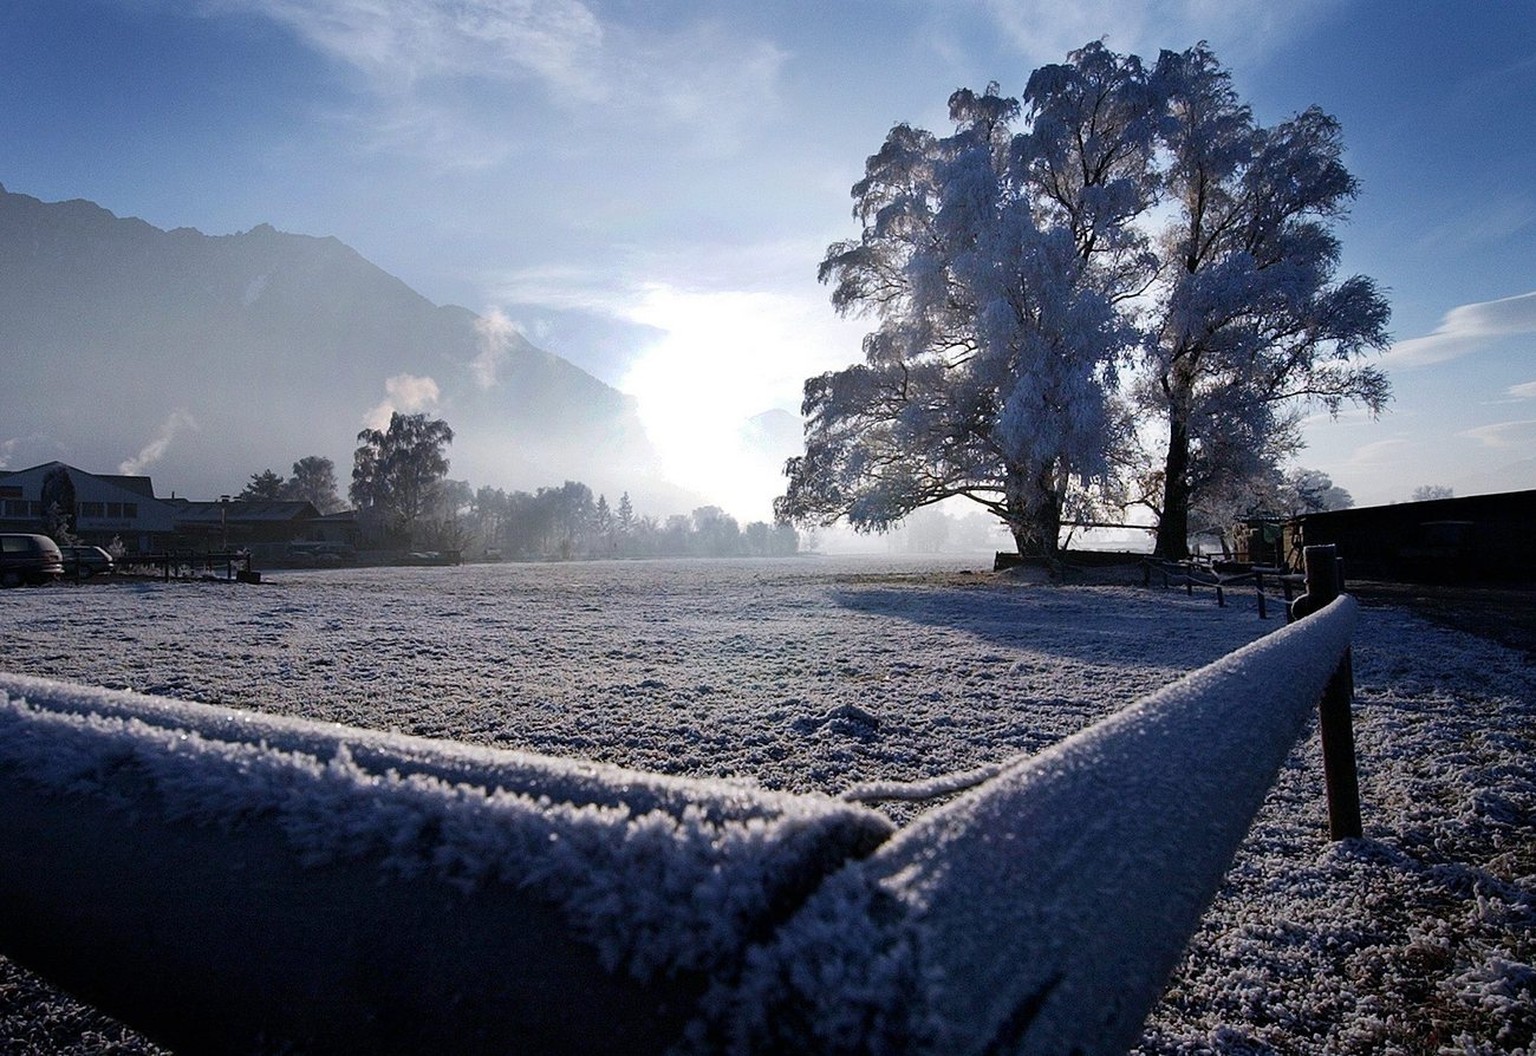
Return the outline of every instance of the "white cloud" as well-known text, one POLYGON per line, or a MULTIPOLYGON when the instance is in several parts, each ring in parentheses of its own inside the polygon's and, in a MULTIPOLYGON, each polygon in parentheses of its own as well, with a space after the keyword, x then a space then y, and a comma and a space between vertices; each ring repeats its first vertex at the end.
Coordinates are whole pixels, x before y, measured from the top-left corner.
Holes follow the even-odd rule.
POLYGON ((1477 351, 1491 340, 1514 335, 1536 333, 1536 291, 1502 299, 1459 306, 1446 313, 1437 329, 1428 335, 1396 343, 1383 357, 1382 364, 1393 367, 1409 367, 1431 365, 1455 359, 1477 351))
POLYGON ((633 118, 645 113, 664 126, 699 130, 692 151, 707 156, 728 156, 779 112, 779 80, 787 54, 768 41, 755 40, 733 28, 714 21, 692 25, 670 35, 615 31, 614 65, 606 72, 620 110, 633 118))
POLYGON ((1536 399, 1536 381, 1532 381, 1511 386, 1507 391, 1508 396, 1518 399, 1536 399))
POLYGON ((470 364, 470 370, 478 386, 483 389, 491 388, 496 384, 500 367, 510 353, 511 348, 519 336, 516 327, 507 316, 498 309, 492 309, 476 319, 475 327, 479 344, 479 352, 470 364))
POLYGON ((1458 434, 1475 440, 1487 447, 1501 449, 1536 446, 1536 420, 1522 420, 1488 424, 1464 431, 1458 434))
MULTIPOLYGON (((1371 425, 1381 421, 1381 414, 1360 406, 1343 406, 1336 414, 1324 408, 1314 410, 1300 418, 1300 424, 1305 429, 1345 425, 1371 425)), ((1394 410, 1394 414, 1401 413, 1394 410)))
POLYGON ((140 475, 147 467, 163 458, 173 441, 184 431, 190 429, 194 430, 198 427, 195 418, 185 409, 176 409, 162 422, 155 435, 137 454, 121 462, 118 467, 118 473, 126 475, 140 475))
POLYGON ((366 415, 364 421, 368 428, 382 430, 387 429, 392 413, 411 414, 430 410, 436 406, 440 398, 440 388, 433 378, 401 373, 385 380, 386 397, 366 415))

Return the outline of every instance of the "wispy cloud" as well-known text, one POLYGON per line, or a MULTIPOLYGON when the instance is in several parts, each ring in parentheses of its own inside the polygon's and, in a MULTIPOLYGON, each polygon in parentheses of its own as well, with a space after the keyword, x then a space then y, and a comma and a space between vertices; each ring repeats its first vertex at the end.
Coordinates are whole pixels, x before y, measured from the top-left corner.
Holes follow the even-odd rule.
POLYGON ((1511 386, 1507 391, 1508 395, 1516 399, 1536 399, 1536 381, 1532 381, 1511 386))
POLYGON ((1355 472, 1372 471, 1399 466, 1416 445, 1405 437, 1394 437, 1361 445, 1350 454, 1346 462, 1348 469, 1355 472))
POLYGON ((1465 203, 1462 208, 1449 214, 1441 214, 1438 222, 1424 231, 1417 241, 1422 253, 1463 253, 1501 244, 1536 225, 1536 199, 1520 193, 1506 192, 1504 197, 1491 200, 1481 197, 1465 203))
POLYGON ((624 266, 597 269, 573 265, 550 264, 503 272, 487 279, 492 296, 503 303, 562 310, 577 310, 624 317, 639 303, 640 297, 624 266))
POLYGON ((596 14, 580 0, 339 0, 205 0, 205 9, 213 13, 254 13, 286 26, 314 50, 366 74, 378 88, 401 92, 427 79, 466 77, 501 80, 534 78, 562 91, 588 95, 602 88, 591 76, 603 46, 603 28, 596 14))
POLYGON ((733 154, 741 144, 780 112, 779 82, 788 54, 768 40, 757 39, 719 21, 703 21, 670 33, 613 30, 613 63, 608 72, 609 82, 622 101, 621 112, 627 116, 645 115, 665 126, 698 131, 694 153, 719 156, 733 154))
POLYGON ((1458 306, 1446 313, 1437 329, 1428 335, 1396 343, 1383 357, 1383 363, 1390 367, 1410 367, 1431 365, 1462 357, 1478 350, 1491 340, 1514 335, 1536 333, 1536 291, 1507 298, 1458 306))
POLYGON ((1521 420, 1488 424, 1464 431, 1457 435, 1473 439, 1490 448, 1503 449, 1536 446, 1536 420, 1521 420))
POLYGON ((387 378, 385 382, 386 397, 365 416, 365 423, 369 429, 383 430, 387 428, 393 413, 412 414, 430 410, 436 407, 440 399, 440 388, 433 378, 403 373, 387 378))
POLYGON ((140 475, 148 467, 163 458, 174 440, 184 431, 197 429, 197 421, 186 409, 176 409, 162 423, 151 440, 143 446, 137 454, 121 462, 117 472, 126 475, 140 475))
POLYGON ((563 149, 545 134, 539 141, 518 131, 518 123, 530 110, 552 107, 564 114, 572 143, 598 148, 627 123, 686 130, 702 151, 729 150, 776 106, 778 76, 786 55, 772 44, 708 19, 657 30, 638 22, 630 26, 580 0, 215 0, 204 0, 204 10, 214 14, 256 14, 288 28, 305 46, 360 76, 368 105, 362 113, 334 116, 367 124, 362 138, 371 148, 413 153, 447 167, 482 168, 522 151, 563 149), (610 128, 610 135, 583 134, 593 129, 610 128))

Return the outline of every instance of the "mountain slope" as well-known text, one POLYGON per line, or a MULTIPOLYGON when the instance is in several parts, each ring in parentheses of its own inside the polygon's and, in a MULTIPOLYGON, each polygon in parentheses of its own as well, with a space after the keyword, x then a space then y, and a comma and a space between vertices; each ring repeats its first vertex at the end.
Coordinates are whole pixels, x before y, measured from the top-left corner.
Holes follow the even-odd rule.
POLYGON ((396 383, 396 408, 428 411, 455 428, 451 475, 481 485, 528 488, 582 478, 599 490, 638 487, 649 472, 650 449, 629 398, 514 333, 498 332, 466 309, 434 305, 336 239, 280 233, 266 224, 236 235, 208 236, 186 227, 165 231, 83 201, 48 203, 0 190, 0 466, 20 467, 56 458, 102 473, 124 465, 155 475, 159 488, 206 496, 238 490, 253 472, 270 467, 284 473, 300 457, 316 453, 333 459, 344 487, 357 434, 386 398, 389 379, 426 379, 396 383), (437 400, 413 403, 407 397, 432 393, 437 400))

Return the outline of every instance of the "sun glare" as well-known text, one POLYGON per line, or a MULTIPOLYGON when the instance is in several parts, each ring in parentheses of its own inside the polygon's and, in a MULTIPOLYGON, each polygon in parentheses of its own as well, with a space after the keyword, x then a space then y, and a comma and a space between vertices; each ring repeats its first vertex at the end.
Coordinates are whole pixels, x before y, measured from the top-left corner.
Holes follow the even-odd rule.
POLYGON ((805 377, 846 364, 857 356, 857 337, 841 332, 843 325, 820 301, 811 305, 786 294, 758 292, 697 292, 653 284, 644 289, 630 317, 664 332, 665 336, 636 359, 618 387, 637 398, 641 419, 662 460, 664 473, 679 484, 705 495, 740 519, 766 519, 771 513, 771 499, 782 490, 782 462, 793 450, 779 450, 749 441, 746 432, 750 418, 774 408, 797 413, 805 377))

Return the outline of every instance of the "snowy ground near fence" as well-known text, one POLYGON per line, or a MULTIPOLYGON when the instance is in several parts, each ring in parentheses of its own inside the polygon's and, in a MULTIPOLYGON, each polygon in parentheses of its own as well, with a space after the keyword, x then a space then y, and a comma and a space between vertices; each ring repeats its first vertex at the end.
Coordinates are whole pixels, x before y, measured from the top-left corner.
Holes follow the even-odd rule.
MULTIPOLYGON (((837 793, 863 782, 926 781, 1034 751, 1280 625, 1258 620, 1251 594, 1218 609, 1211 597, 1112 585, 1048 587, 984 571, 982 560, 804 559, 773 562, 664 562, 273 572, 262 585, 136 582, 7 591, 0 598, 3 668, 13 672, 484 744, 594 759, 653 771, 744 779, 772 789, 837 793)), ((1366 839, 1328 844, 1315 737, 1299 745, 1163 1002, 1151 1018, 1142 1053, 1514 1052, 1529 1048, 1536 1025, 1536 773, 1536 680, 1524 654, 1424 623, 1395 608, 1366 608, 1356 640, 1357 721, 1366 839)), ((0 971, 0 1053, 137 1052, 153 1050, 6 965, 0 971)), ((893 820, 910 820, 922 803, 890 803, 893 820)))

